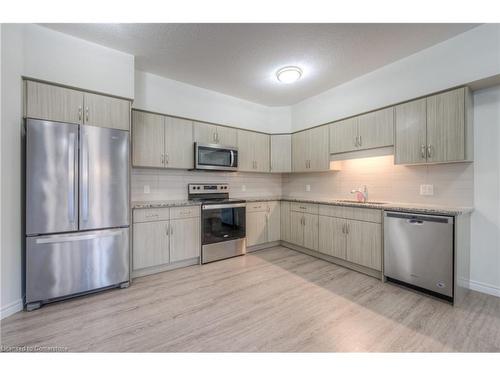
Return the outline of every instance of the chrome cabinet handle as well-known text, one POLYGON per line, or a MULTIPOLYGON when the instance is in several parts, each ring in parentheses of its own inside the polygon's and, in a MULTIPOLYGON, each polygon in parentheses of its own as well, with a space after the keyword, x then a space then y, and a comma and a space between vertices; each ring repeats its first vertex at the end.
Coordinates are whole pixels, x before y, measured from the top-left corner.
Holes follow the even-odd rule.
POLYGON ((430 143, 427 147, 427 154, 428 158, 431 158, 432 156, 432 146, 430 143))
POLYGON ((165 162, 164 161, 164 155, 162 152, 161 157, 161 163, 163 166, 165 162))
POLYGON ((426 157, 426 148, 425 144, 422 144, 421 147, 421 155, 422 159, 425 159, 426 157))
POLYGON ((359 135, 359 146, 362 146, 362 137, 363 136, 359 135))
POLYGON ((348 223, 346 223, 346 234, 349 234, 350 232, 350 224, 348 223))
POLYGON ((82 106, 79 106, 78 109, 78 118, 80 122, 82 119, 82 106))
POLYGON ((169 224, 165 224, 165 228, 166 236, 169 236, 170 230, 169 226, 170 228, 170 225, 169 224))
POLYGON ((172 224, 168 225, 170 226, 170 235, 173 235, 173 225, 172 224))
POLYGON ((85 110, 86 114, 86 118, 85 122, 88 123, 89 119, 89 109, 87 106, 85 110))
POLYGON ((354 146, 357 147, 359 146, 358 141, 358 136, 355 137, 354 146))
POLYGON ((168 164, 169 162, 169 155, 167 152, 165 155, 165 163, 168 164))

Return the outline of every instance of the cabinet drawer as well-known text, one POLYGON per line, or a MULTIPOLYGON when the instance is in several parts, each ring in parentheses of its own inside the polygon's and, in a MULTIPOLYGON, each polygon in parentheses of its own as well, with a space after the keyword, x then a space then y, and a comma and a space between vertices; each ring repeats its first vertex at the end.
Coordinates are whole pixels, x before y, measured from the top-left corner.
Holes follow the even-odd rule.
POLYGON ((266 211, 268 210, 268 206, 267 202, 251 202, 246 204, 246 212, 257 212, 266 211))
POLYGON ((294 211, 307 213, 314 214, 318 214, 318 204, 304 203, 296 202, 292 202, 291 205, 291 210, 294 211))
POLYGON ((319 205, 319 214, 325 216, 335 217, 355 220, 366 221, 370 222, 381 223, 382 219, 382 211, 378 209, 363 208, 328 205, 319 205))
POLYGON ((145 222, 165 220, 169 220, 170 216, 170 208, 147 208, 143 209, 135 209, 133 215, 133 223, 140 222, 145 222))
POLYGON ((185 206, 181 207, 176 207, 170 208, 170 219, 177 219, 184 218, 199 217, 200 215, 200 207, 198 206, 185 206))

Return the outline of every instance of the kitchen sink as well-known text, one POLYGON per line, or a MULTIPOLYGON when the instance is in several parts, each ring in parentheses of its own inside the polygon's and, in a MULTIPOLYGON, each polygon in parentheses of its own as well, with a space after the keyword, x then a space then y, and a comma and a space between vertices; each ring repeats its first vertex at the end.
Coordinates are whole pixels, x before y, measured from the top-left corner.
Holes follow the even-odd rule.
POLYGON ((335 201, 345 203, 362 204, 360 205, 367 204, 371 204, 382 205, 387 204, 387 202, 371 201, 361 202, 354 200, 350 200, 346 199, 344 200, 340 199, 342 200, 337 200, 335 201))

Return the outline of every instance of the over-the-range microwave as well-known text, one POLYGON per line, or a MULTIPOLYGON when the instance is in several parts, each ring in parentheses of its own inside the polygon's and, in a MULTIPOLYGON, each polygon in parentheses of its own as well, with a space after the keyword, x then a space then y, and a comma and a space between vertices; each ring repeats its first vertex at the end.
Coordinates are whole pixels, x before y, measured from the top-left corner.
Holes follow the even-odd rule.
POLYGON ((195 142, 194 145, 194 170, 231 171, 237 171, 238 165, 238 149, 235 147, 216 144, 203 144, 195 142))

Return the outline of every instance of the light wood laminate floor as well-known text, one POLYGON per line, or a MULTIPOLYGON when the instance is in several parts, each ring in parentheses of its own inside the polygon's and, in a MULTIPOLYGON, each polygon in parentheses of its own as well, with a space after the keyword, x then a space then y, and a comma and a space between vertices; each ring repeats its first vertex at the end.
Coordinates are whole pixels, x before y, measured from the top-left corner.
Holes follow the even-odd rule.
POLYGON ((62 347, 72 351, 142 351, 166 352, 207 351, 211 352, 242 351, 304 352, 317 351, 500 351, 500 299, 471 291, 464 305, 456 307, 423 295, 282 247, 278 247, 202 266, 195 266, 136 279, 128 289, 110 291, 46 306, 37 311, 18 313, 1 321, 1 337, 3 346, 62 347))

